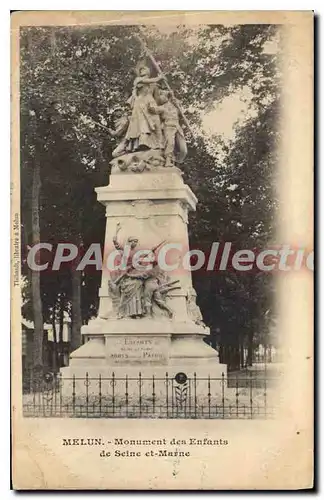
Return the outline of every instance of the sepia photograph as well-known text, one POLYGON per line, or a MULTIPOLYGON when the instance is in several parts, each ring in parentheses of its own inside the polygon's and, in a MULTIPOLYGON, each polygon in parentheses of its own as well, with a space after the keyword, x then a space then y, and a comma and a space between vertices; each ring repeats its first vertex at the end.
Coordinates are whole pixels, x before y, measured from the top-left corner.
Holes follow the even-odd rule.
MULTIPOLYGON (((236 424, 243 434, 277 427, 290 403, 286 396, 298 361, 302 357, 300 372, 311 398, 313 241, 312 186, 312 13, 239 14, 195 13, 178 15, 139 13, 116 13, 92 19, 90 11, 42 13, 24 12, 15 18, 12 85, 14 121, 12 191, 12 326, 14 397, 17 429, 61 428, 60 452, 94 450, 100 458, 145 457, 190 460, 193 449, 229 449, 231 439, 226 435, 236 424), (149 434, 150 425, 173 425, 178 420, 180 426, 166 436, 149 434), (291 43, 293 30, 303 32, 305 54, 291 43), (298 170, 290 144, 303 150, 306 160, 298 170), (196 424, 201 431, 178 437, 176 430, 196 424), (304 91, 306 112, 295 106, 304 91), (102 435, 106 422, 115 433, 102 435), (290 168, 295 168, 296 182, 289 180, 290 168), (223 430, 215 436, 206 431, 211 428, 223 430), (64 424, 77 432, 63 432, 64 424), (304 119, 307 137, 299 124, 304 119), (305 85, 297 78, 296 71, 305 79, 305 85)), ((79 487, 123 488, 122 484, 94 482, 79 487)), ((138 489, 159 489, 160 481, 150 486, 144 479, 138 489)), ((305 475, 311 477, 311 460, 307 452, 305 475)), ((37 489, 27 478, 17 483, 37 489)), ((61 487, 79 488, 66 480, 61 487)), ((199 487, 210 489, 210 479, 199 487)), ((311 430, 312 406, 307 420, 311 430)), ((61 489, 54 482, 45 488, 61 489)), ((180 480, 175 489, 187 488, 180 480)))

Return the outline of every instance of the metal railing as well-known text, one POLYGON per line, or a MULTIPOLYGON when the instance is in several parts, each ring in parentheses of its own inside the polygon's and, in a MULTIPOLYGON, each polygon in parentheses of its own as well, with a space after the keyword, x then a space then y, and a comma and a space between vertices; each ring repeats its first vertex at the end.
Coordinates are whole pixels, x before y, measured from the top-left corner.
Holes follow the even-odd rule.
POLYGON ((34 382, 23 396, 23 411, 25 417, 62 417, 85 418, 149 418, 226 419, 241 419, 266 418, 274 413, 268 402, 269 382, 265 376, 250 374, 239 375, 228 378, 223 374, 220 378, 209 377, 198 377, 196 373, 191 378, 181 372, 172 378, 166 372, 165 377, 143 377, 140 372, 137 377, 117 377, 114 373, 109 377, 89 377, 87 372, 84 377, 63 378, 61 375, 47 374, 40 380, 34 382))

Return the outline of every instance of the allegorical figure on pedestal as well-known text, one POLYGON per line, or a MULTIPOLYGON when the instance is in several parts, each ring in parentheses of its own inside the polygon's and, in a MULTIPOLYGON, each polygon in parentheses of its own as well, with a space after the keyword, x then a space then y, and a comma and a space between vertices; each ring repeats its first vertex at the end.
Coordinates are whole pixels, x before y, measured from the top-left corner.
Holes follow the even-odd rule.
MULTIPOLYGON (((167 313, 171 319, 174 314, 166 302, 166 296, 169 291, 180 288, 177 281, 170 282, 164 272, 159 268, 155 253, 162 243, 151 249, 145 257, 148 257, 151 252, 151 267, 143 268, 148 262, 144 260, 139 262, 139 268, 135 268, 133 264, 133 257, 138 243, 138 239, 134 237, 130 237, 126 240, 129 247, 125 271, 120 271, 118 275, 112 276, 109 286, 111 294, 119 298, 117 315, 119 319, 128 317, 133 319, 154 315, 154 304, 167 313)), ((120 224, 118 223, 113 241, 115 248, 123 253, 126 247, 118 241, 118 234, 121 228, 120 224)))
POLYGON ((164 144, 165 167, 172 167, 176 161, 182 163, 187 154, 187 148, 184 134, 179 122, 179 111, 173 94, 169 91, 160 91, 157 101, 158 106, 150 104, 150 111, 156 113, 161 116, 162 121, 164 144))
POLYGON ((159 150, 163 148, 163 141, 161 121, 158 113, 152 111, 152 107, 156 104, 157 83, 164 79, 162 75, 153 78, 150 75, 150 69, 145 65, 139 65, 137 69, 138 75, 134 80, 133 91, 128 103, 131 109, 131 114, 125 138, 126 142, 126 150, 129 152, 138 151, 142 149, 155 149, 159 150))
POLYGON ((157 77, 152 77, 148 66, 141 62, 137 67, 137 75, 134 81, 132 94, 127 103, 130 109, 128 113, 120 108, 113 112, 114 128, 108 128, 110 135, 120 140, 112 154, 113 158, 112 165, 123 171, 129 170, 135 172, 141 172, 159 167, 173 167, 177 163, 182 163, 187 154, 187 147, 183 131, 180 122, 180 116, 187 125, 187 123, 180 106, 167 83, 165 76, 160 72, 157 77), (166 85, 169 90, 165 90, 166 85))
MULTIPOLYGON (((109 283, 110 290, 113 295, 119 295, 118 316, 121 317, 141 317, 144 313, 142 301, 142 282, 134 276, 131 276, 132 266, 132 262, 135 251, 138 244, 138 239, 132 236, 127 238, 127 245, 129 248, 129 252, 127 258, 126 267, 125 271, 116 272, 112 275, 112 279, 109 283)), ((116 232, 113 238, 113 243, 116 249, 121 251, 123 256, 125 248, 118 240, 118 234, 121 228, 120 223, 117 223, 116 232)))
POLYGON ((121 138, 121 141, 113 151, 112 155, 114 158, 120 155, 125 154, 127 142, 124 136, 125 136, 129 123, 129 119, 127 114, 122 108, 118 108, 114 110, 112 117, 114 125, 114 129, 112 128, 107 128, 111 136, 120 140, 121 138))

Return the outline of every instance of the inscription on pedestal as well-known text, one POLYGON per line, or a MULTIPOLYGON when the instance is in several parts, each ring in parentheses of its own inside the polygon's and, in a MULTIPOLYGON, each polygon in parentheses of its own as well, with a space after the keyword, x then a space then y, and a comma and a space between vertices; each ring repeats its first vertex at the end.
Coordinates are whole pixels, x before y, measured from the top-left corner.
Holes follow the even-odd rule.
POLYGON ((106 338, 107 356, 108 363, 114 365, 129 365, 146 364, 163 365, 167 364, 170 339, 166 336, 159 336, 135 335, 121 336, 110 336, 106 338))

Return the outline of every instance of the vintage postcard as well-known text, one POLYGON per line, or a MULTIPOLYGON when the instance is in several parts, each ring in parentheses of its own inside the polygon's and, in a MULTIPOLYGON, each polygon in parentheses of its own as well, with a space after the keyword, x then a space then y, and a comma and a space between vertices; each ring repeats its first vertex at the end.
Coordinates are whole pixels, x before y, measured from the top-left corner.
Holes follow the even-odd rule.
POLYGON ((219 12, 143 11, 107 12, 73 11, 23 12, 12 14, 12 186, 12 473, 14 489, 191 490, 301 489, 313 487, 313 12, 281 11, 219 12))

